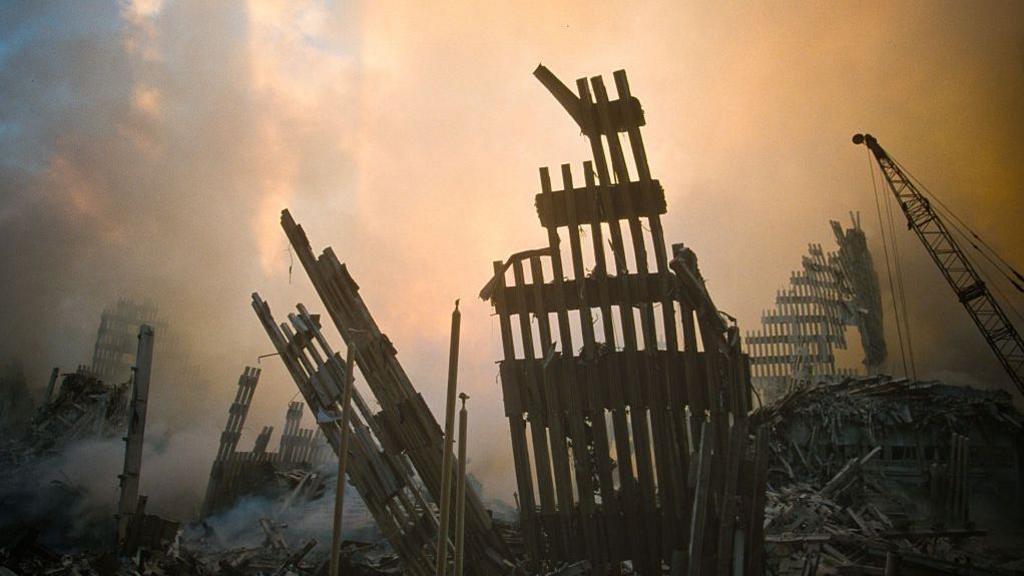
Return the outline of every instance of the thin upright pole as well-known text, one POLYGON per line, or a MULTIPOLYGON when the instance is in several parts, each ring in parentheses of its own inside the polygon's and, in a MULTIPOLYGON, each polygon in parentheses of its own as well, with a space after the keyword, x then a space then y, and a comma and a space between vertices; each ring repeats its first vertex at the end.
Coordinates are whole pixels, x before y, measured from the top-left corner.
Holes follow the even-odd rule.
POLYGON ((458 469, 456 497, 455 556, 455 576, 463 576, 464 554, 463 546, 464 542, 466 474, 467 428, 468 424, 467 412, 465 401, 470 397, 462 392, 459 397, 462 401, 459 417, 458 462, 458 469))
POLYGON ((460 301, 456 300, 451 322, 451 332, 446 410, 442 464, 442 474, 439 530, 437 541, 436 567, 435 574, 441 576, 446 574, 450 509, 452 465, 452 452, 454 436, 455 405, 456 397, 460 330, 461 314, 458 307, 460 301))
POLYGON ((354 347, 350 345, 347 350, 346 369, 346 385, 343 391, 341 429, 341 434, 338 453, 338 470, 337 474, 333 530, 330 560, 330 576, 338 576, 340 568, 340 548, 344 500, 344 489, 350 431, 351 409, 351 400, 354 383, 354 347))
POLYGON ((132 397, 130 406, 131 414, 125 439, 126 443, 123 472, 120 477, 121 491, 118 512, 118 544, 123 547, 126 542, 130 522, 138 504, 142 458, 154 344, 154 330, 150 325, 142 324, 139 329, 137 354, 132 380, 132 397))

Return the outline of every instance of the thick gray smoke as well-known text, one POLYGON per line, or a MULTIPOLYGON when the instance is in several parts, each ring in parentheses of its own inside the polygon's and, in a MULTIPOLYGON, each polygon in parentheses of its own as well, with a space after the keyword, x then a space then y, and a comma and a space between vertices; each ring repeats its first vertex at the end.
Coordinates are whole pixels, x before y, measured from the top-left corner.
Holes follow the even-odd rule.
MULTIPOLYGON (((124 444, 119 437, 81 441, 71 444, 60 452, 43 458, 27 460, 20 465, 8 464, 0 474, 0 530, 10 527, 36 526, 40 529, 42 543, 64 549, 79 547, 87 548, 109 545, 115 535, 114 522, 119 494, 117 476, 122 472, 124 444)), ((193 452, 189 462, 182 459, 190 454, 188 447, 200 439, 181 433, 168 436, 158 431, 145 446, 143 480, 152 507, 147 506, 147 512, 175 519, 188 519, 188 512, 194 508, 205 486, 196 485, 196 469, 208 468, 210 455, 200 450, 193 452)))
MULTIPOLYGON (((324 16, 318 4, 268 13, 238 3, 178 2, 76 2, 36 3, 0 8, 0 298, 0 360, 17 359, 25 368, 29 389, 38 399, 53 365, 66 371, 89 362, 101 310, 121 296, 152 301, 195 370, 166 355, 172 334, 157 333, 149 442, 178 462, 178 467, 146 460, 143 486, 156 510, 194 510, 239 372, 269 348, 248 306, 248 296, 271 273, 287 278, 286 244, 276 227, 276 214, 300 187, 303 198, 293 204, 318 203, 347 185, 352 170, 340 129, 354 84, 349 47, 340 44, 338 31, 308 29, 324 16), (320 64, 286 79, 276 73, 284 62, 295 63, 318 56, 320 64), (312 97, 300 93, 312 75, 329 86, 312 97)), ((278 420, 295 389, 271 366, 253 417, 278 420)), ((311 300, 304 285, 281 283, 285 301, 311 300)), ((117 472, 97 461, 90 475, 114 486, 117 472)))
MULTIPOLYGON (((318 248, 331 244, 356 278, 378 322, 396 344, 403 364, 435 414, 441 413, 448 321, 452 300, 463 297, 462 381, 471 396, 471 453, 487 494, 509 500, 514 484, 496 374, 500 345, 489 307, 471 298, 488 278, 492 261, 545 242, 533 206, 538 166, 586 160, 588 148, 572 123, 529 74, 540 60, 566 80, 625 68, 650 122, 643 132, 653 172, 668 193, 667 238, 694 247, 718 305, 752 328, 809 242, 829 242, 828 220, 860 209, 870 239, 877 240, 866 159, 848 140, 853 132, 869 130, 1014 261, 1024 262, 1021 238, 1024 72, 1021 67, 1022 9, 1019 2, 919 7, 904 3, 705 8, 676 3, 591 9, 583 4, 455 6, 288 0, 237 3, 190 0, 67 1, 5 4, 0 9, 0 359, 20 359, 31 390, 41 390, 52 365, 69 370, 89 359, 99 313, 120 296, 152 301, 183 340, 204 382, 154 382, 150 422, 175 459, 206 461, 185 469, 187 486, 202 486, 238 373, 270 349, 249 307, 249 294, 257 289, 282 317, 297 301, 323 312, 298 263, 292 261, 276 220, 281 208, 290 208, 318 248)), ((1000 370, 913 238, 902 238, 921 376, 998 381, 1000 370)), ((250 423, 277 424, 295 390, 277 359, 266 360, 250 423)))
MULTIPOLYGON (((115 517, 119 493, 114 479, 122 470, 124 445, 118 438, 82 441, 72 444, 60 453, 0 471, 0 535, 10 528, 21 530, 28 526, 40 529, 40 542, 63 551, 104 548, 112 543, 115 532, 115 517)), ((319 499, 294 501, 288 506, 283 505, 285 499, 268 496, 243 497, 231 508, 206 519, 206 525, 187 525, 183 537, 192 540, 205 539, 212 549, 255 548, 262 546, 265 536, 260 527, 260 519, 265 518, 280 526, 288 544, 295 547, 312 537, 327 543, 332 531, 335 475, 329 462, 318 473, 322 475, 328 488, 319 499)), ((194 469, 208 469, 210 455, 200 454, 191 462, 182 461, 180 456, 188 452, 186 445, 198 439, 179 434, 146 444, 144 476, 160 478, 160 482, 149 482, 147 512, 185 521, 195 516, 193 508, 206 485, 196 486, 194 469)), ((373 542, 381 537, 357 492, 347 485, 343 537, 373 542)))

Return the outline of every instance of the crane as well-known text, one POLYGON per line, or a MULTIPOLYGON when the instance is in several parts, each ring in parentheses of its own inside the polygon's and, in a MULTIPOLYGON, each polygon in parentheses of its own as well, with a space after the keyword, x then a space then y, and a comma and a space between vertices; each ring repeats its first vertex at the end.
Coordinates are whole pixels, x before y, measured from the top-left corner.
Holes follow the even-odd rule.
POLYGON ((878 164, 887 184, 907 218, 908 226, 920 240, 1020 392, 1024 395, 1024 343, 1003 309, 994 298, 975 268, 929 201, 918 189, 898 163, 893 160, 871 134, 855 134, 852 139, 854 144, 864 144, 870 150, 878 164))

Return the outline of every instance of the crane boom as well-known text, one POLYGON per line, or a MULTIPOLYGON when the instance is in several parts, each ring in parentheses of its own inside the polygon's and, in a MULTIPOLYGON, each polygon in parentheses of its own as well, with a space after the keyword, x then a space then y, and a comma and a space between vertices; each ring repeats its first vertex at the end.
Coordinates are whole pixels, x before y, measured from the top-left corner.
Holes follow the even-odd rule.
POLYGON ((1024 343, 1002 308, 992 296, 985 284, 939 216, 932 208, 928 199, 922 195, 900 167, 886 152, 870 134, 856 134, 853 138, 854 144, 865 144, 873 154, 890 189, 895 196, 908 221, 908 226, 919 238, 1020 392, 1024 395, 1024 343))

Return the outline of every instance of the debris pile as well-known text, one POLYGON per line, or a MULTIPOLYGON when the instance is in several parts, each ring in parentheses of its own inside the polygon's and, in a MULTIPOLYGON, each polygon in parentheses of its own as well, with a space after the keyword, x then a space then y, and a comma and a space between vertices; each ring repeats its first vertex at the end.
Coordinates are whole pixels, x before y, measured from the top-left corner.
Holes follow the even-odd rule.
MULTIPOLYGON (((140 546, 133 554, 119 555, 112 549, 70 551, 58 550, 41 543, 39 531, 30 528, 15 530, 0 535, 0 576, 46 574, 50 576, 137 574, 194 576, 209 576, 223 574, 238 576, 263 576, 276 575, 311 576, 325 573, 327 550, 316 537, 302 538, 291 544, 287 530, 289 526, 264 518, 248 528, 248 536, 261 535, 262 540, 248 538, 246 545, 225 545, 221 534, 208 523, 200 522, 185 526, 164 544, 157 546, 140 546)), ((341 545, 342 573, 366 576, 381 576, 402 574, 399 558, 385 541, 362 542, 345 540, 341 545)))
POLYGON ((769 429, 772 457, 765 515, 766 551, 769 568, 778 574, 881 574, 887 563, 899 562, 901 574, 960 574, 961 565, 972 565, 972 574, 1006 573, 1006 563, 1020 555, 1012 547, 1024 543, 1021 518, 1015 526, 1005 526, 1005 515, 990 527, 988 518, 971 513, 975 504, 1011 510, 1020 497, 1021 449, 1024 444, 1024 416, 1014 408, 1008 393, 877 376, 798 386, 777 402, 755 412, 751 420, 769 429))
POLYGON ((18 444, 25 457, 59 450, 72 442, 91 437, 112 437, 123 433, 127 420, 130 387, 128 382, 109 384, 102 381, 88 368, 80 366, 76 372, 65 374, 56 393, 52 391, 59 375, 58 369, 54 369, 43 402, 30 422, 24 437, 18 444))

